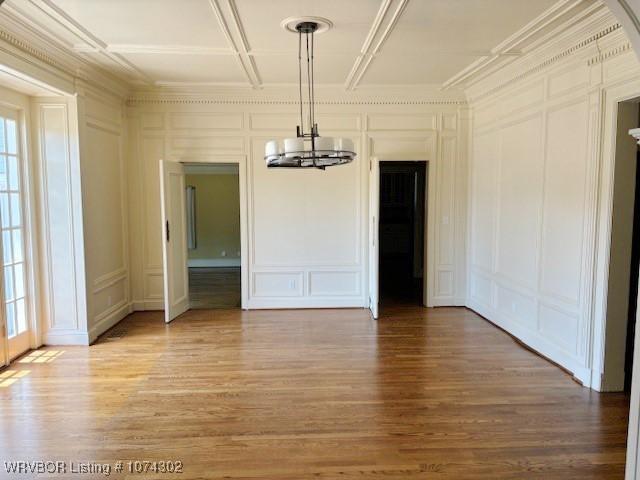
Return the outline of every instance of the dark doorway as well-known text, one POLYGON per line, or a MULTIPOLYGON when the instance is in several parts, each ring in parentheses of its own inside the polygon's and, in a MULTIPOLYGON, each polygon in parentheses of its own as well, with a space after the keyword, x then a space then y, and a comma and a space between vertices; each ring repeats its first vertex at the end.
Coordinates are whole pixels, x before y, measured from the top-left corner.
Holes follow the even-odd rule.
POLYGON ((423 305, 425 224, 426 172, 427 166, 425 161, 409 161, 405 162, 393 161, 382 161, 380 167, 379 274, 379 282, 380 300, 382 305, 397 304, 423 305))
POLYGON ((631 258, 628 316, 625 358, 625 392, 631 392, 631 386, 635 336, 639 278, 640 268, 640 152, 636 153, 636 183, 633 222, 633 234, 631 258))

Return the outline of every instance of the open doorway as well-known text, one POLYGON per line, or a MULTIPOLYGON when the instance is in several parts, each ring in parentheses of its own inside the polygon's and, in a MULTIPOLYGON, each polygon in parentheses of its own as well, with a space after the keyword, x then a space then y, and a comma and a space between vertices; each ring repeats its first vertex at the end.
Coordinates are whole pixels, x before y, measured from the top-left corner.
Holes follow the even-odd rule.
MULTIPOLYGON (((635 346, 634 343, 636 327, 638 290, 640 270, 640 145, 636 151, 636 167, 632 241, 631 256, 630 281, 628 310, 627 331, 625 354, 625 375, 624 390, 629 393, 631 390, 633 367, 633 362, 635 346)), ((640 118, 637 124, 640 125, 640 118)))
POLYGON ((426 215, 425 203, 426 195, 426 174, 427 166, 425 161, 381 161, 380 165, 379 190, 379 288, 380 302, 382 309, 389 306, 406 305, 424 305, 424 282, 425 223, 426 215))
POLYGON ((189 299, 190 309, 239 308, 241 303, 240 266, 241 268, 239 173, 238 164, 199 164, 185 166, 187 225, 189 299))
POLYGON ((205 163, 189 164, 172 161, 159 160, 160 178, 161 222, 164 240, 162 248, 165 322, 170 322, 191 308, 211 309, 244 307, 247 280, 245 274, 246 264, 242 258, 246 249, 246 233, 241 225, 246 225, 246 200, 246 194, 243 190, 244 170, 234 163, 205 163))
POLYGON ((611 229, 607 305, 604 370, 602 391, 630 391, 632 374, 640 260, 640 172, 638 165, 639 151, 635 139, 629 135, 629 131, 637 128, 640 124, 640 104, 636 101, 627 101, 618 103, 613 192, 613 205, 611 229))

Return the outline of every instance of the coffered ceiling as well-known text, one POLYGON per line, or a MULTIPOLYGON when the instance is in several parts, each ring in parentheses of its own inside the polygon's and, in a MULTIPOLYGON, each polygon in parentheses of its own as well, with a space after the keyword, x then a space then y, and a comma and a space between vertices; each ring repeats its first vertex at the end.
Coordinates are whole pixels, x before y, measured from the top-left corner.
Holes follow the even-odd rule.
POLYGON ((464 77, 469 67, 501 57, 517 56, 535 38, 580 9, 584 10, 600 2, 596 0, 44 0, 7 0, 1 8, 3 13, 60 49, 70 52, 83 61, 93 64, 134 85, 147 86, 243 85, 256 87, 297 83, 297 37, 279 26, 284 18, 295 16, 321 16, 333 21, 333 29, 316 37, 316 81, 320 84, 341 85, 347 89, 383 85, 449 85, 464 77))

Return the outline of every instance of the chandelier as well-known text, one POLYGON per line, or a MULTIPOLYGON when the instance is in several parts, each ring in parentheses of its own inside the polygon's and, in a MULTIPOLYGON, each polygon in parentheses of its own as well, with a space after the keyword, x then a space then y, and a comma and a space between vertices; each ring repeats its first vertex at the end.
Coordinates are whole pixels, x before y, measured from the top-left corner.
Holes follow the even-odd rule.
POLYGON ((300 124, 296 127, 296 138, 286 138, 283 143, 277 140, 269 140, 265 146, 265 160, 268 168, 313 168, 324 169, 329 166, 339 165, 349 163, 355 158, 354 145, 352 139, 335 137, 321 137, 318 132, 318 126, 315 120, 314 50, 314 35, 321 25, 325 30, 330 23, 323 19, 316 19, 324 22, 320 25, 317 21, 305 20, 293 24, 285 20, 282 25, 290 31, 298 32, 299 102, 300 124), (303 68, 303 46, 306 53, 306 68, 303 68), (306 88, 303 89, 303 79, 306 75, 306 88))

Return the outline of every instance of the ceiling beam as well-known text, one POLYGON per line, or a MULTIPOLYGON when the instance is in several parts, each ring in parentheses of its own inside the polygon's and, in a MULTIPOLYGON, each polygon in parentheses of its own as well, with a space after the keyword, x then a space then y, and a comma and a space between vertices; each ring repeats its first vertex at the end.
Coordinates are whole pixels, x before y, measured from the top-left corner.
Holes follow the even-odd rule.
POLYGON ((345 89, 352 90, 356 88, 371 64, 374 58, 379 52, 393 30, 403 12, 408 4, 409 0, 384 0, 380 7, 362 47, 360 54, 357 58, 345 82, 345 89), (394 1, 398 4, 390 15, 389 13, 394 1), (382 29, 386 19, 386 28, 382 29), (374 41, 378 39, 374 47, 374 41))
POLYGON ((209 0, 209 3, 218 21, 220 27, 240 66, 246 76, 249 83, 256 89, 261 87, 261 82, 260 77, 253 59, 249 53, 249 47, 245 32, 236 7, 234 0, 224 0, 229 14, 226 17, 221 7, 218 0, 209 0), (229 27, 230 24, 233 25, 237 39, 233 35, 229 27))
MULTIPOLYGON (((209 47, 181 45, 159 45, 137 44, 107 44, 106 50, 113 53, 155 54, 175 54, 198 55, 235 55, 236 52, 228 48, 209 47)), ((91 53, 99 51, 98 49, 86 44, 73 45, 73 51, 84 53, 91 53)))
POLYGON ((152 84, 153 80, 137 67, 120 55, 109 51, 106 43, 97 37, 70 16, 50 0, 29 0, 33 6, 41 11, 51 19, 70 32, 97 52, 102 54, 121 67, 125 70, 137 80, 146 83, 152 84))

